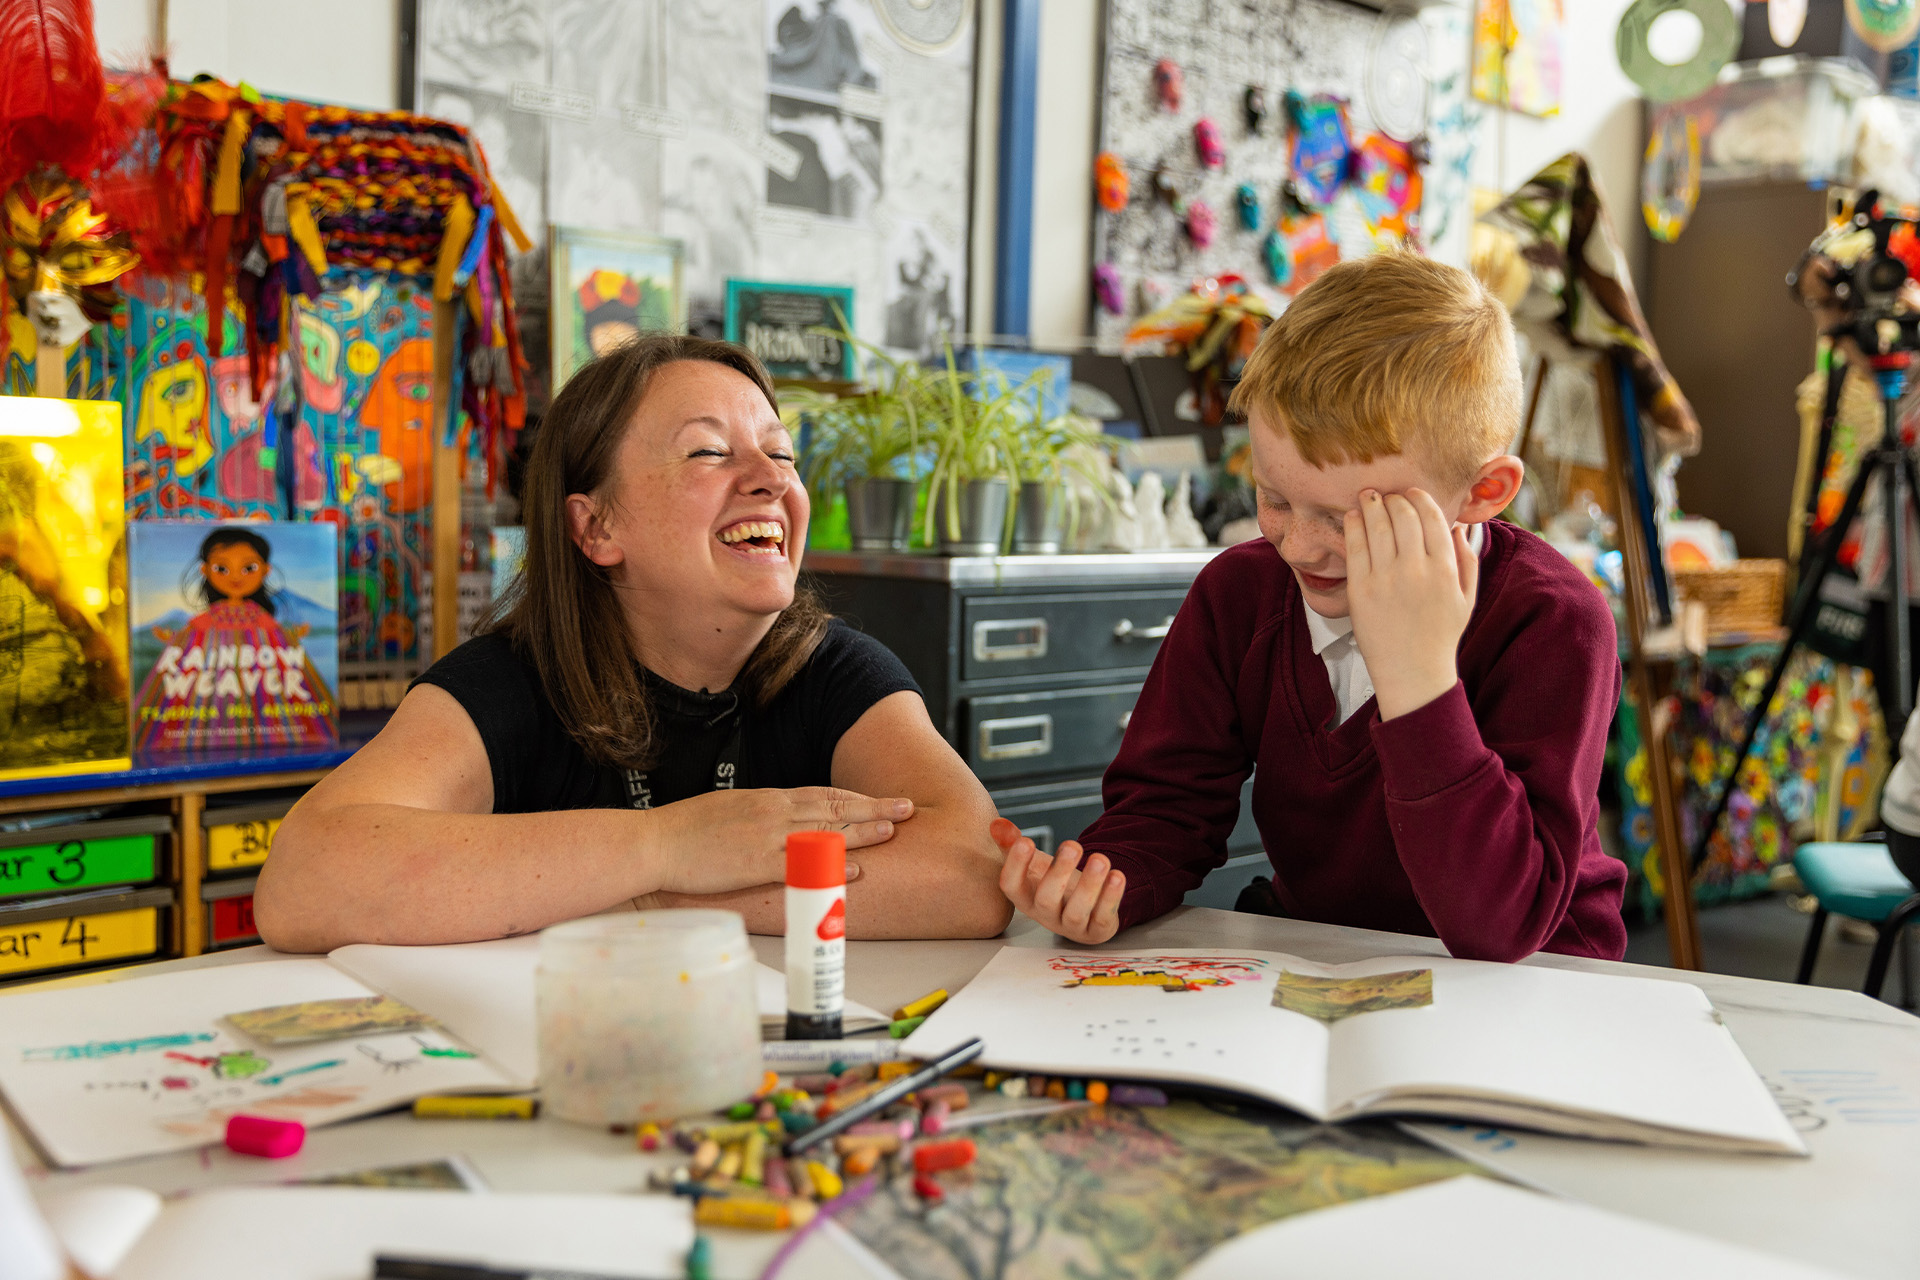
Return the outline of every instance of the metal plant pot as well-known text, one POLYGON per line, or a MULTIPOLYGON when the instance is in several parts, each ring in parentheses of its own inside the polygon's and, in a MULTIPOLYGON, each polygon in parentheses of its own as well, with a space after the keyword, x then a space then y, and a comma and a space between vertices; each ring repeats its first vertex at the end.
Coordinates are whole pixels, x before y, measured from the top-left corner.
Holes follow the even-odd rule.
POLYGON ((1025 482, 1020 488, 1016 506, 1013 551, 1019 554, 1058 555, 1062 550, 1064 538, 1064 495, 1057 485, 1044 482, 1025 482))
POLYGON ((909 550, 915 503, 916 485, 908 480, 881 478, 861 478, 847 481, 845 485, 852 550, 860 552, 905 552, 909 550))
POLYGON ((1008 482, 1004 479, 963 480, 958 486, 959 538, 949 538, 947 503, 948 489, 942 484, 938 491, 935 526, 942 554, 954 556, 969 555, 996 555, 1001 549, 1010 498, 1008 482))

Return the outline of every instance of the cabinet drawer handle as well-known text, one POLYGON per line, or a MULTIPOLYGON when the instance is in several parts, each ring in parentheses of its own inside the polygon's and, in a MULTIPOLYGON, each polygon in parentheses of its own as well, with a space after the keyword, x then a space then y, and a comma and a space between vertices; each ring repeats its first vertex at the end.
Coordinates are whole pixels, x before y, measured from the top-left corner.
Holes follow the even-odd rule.
POLYGON ((1054 849, 1054 830, 1051 824, 1043 824, 1035 826, 1020 828, 1020 835, 1032 839, 1040 853, 1051 854, 1054 849))
POLYGON ((972 655, 976 661, 985 662, 1022 660, 1044 657, 1048 649, 1048 621, 1044 618, 1025 618, 1021 619, 999 619, 976 622, 972 629, 972 655))
POLYGON ((1124 618, 1117 623, 1113 630, 1113 635, 1116 640, 1123 643, 1133 640, 1146 640, 1150 641, 1164 639, 1169 633, 1174 619, 1170 615, 1160 625, 1144 628, 1136 628, 1132 621, 1124 618))
POLYGON ((979 758, 983 762, 1028 758, 1050 754, 1053 746, 1053 721, 1050 714, 983 720, 978 727, 979 758))

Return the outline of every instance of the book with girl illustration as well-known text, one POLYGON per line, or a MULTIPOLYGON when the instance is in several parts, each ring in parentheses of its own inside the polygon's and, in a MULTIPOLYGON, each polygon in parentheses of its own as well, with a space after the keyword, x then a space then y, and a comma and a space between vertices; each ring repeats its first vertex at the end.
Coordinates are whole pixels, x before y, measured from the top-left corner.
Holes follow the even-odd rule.
POLYGON ((336 696, 338 680, 336 529, 327 523, 136 522, 131 526, 129 570, 133 698, 133 752, 138 764, 164 764, 328 750, 338 743, 336 696))

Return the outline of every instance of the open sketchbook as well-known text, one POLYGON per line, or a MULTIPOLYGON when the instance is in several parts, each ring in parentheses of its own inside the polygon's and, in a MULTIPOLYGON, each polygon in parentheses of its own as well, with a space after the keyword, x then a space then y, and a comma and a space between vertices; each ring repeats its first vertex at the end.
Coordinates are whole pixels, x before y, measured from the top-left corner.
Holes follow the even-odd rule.
POLYGON ((1175 950, 1117 953, 1006 947, 963 989, 902 1044, 906 1053, 926 1059, 976 1035, 987 1043, 983 1061, 995 1067, 1066 1076, 1151 1079, 1222 1088, 1262 1098, 1327 1122, 1383 1115, 1422 1114, 1518 1126, 1578 1136, 1736 1152, 1807 1154, 1804 1145, 1699 988, 1683 983, 1462 960, 1399 956, 1328 967, 1274 952, 1175 950))
MULTIPOLYGON (((386 1110, 426 1094, 519 1092, 538 1086, 534 995, 538 937, 493 942, 435 947, 351 946, 322 958, 287 958, 173 971, 91 986, 0 995, 0 1089, 47 1159, 60 1166, 84 1165, 184 1149, 222 1140, 227 1117, 240 1112, 298 1120, 313 1127, 386 1110), (229 1022, 230 1015, 269 1007, 385 994, 431 1017, 437 1026, 288 1044, 257 1040, 229 1022)), ((761 965, 758 976, 762 1018, 785 1015, 783 976, 761 965)), ((872 1010, 848 1008, 853 1026, 885 1022, 872 1010)))
POLYGON ((694 1233, 687 1203, 665 1196, 493 1193, 327 1187, 223 1188, 164 1202, 148 1190, 130 1187, 93 1187, 44 1197, 44 1208, 62 1244, 88 1274, 106 1280, 195 1280, 218 1275, 245 1275, 251 1280, 338 1280, 371 1276, 376 1253, 448 1259, 521 1270, 586 1272, 607 1277, 654 1277, 680 1274, 694 1233))

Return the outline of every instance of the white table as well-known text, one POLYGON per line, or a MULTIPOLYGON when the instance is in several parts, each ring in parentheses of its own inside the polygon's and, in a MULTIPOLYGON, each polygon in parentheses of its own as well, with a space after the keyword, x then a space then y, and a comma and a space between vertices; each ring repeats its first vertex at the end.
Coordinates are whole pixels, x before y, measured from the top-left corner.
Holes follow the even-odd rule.
MULTIPOLYGON (((1423 1132, 1522 1182, 1608 1208, 1868 1278, 1920 1275, 1920 1055, 1920 1019, 1854 992, 1539 954, 1524 963, 1692 982, 1704 989, 1760 1074, 1779 1090, 1804 1131, 1812 1159, 1712 1156, 1467 1127, 1419 1126, 1423 1132)), ((245 1182, 269 1182, 454 1155, 464 1156, 496 1190, 637 1192, 663 1158, 638 1154, 631 1139, 554 1121, 504 1122, 420 1121, 399 1112, 313 1131, 301 1155, 271 1164, 213 1148, 67 1172, 46 1171, 16 1134, 14 1142, 29 1175, 59 1186, 131 1182, 164 1193, 245 1182)), ((1385 955, 1446 955, 1438 940, 1184 907, 1093 951, 1148 947, 1256 947, 1334 964, 1385 955)), ((1005 939, 957 942, 854 942, 848 950, 849 997, 885 1011, 940 987, 957 991, 1004 945, 1057 946, 1058 940, 1021 917, 1005 939)), ((775 1241, 748 1233, 716 1233, 716 1269, 725 1276, 757 1276, 775 1241)), ((824 1239, 805 1248, 784 1274, 797 1280, 847 1275, 845 1259, 824 1239)), ((121 970, 117 976, 270 958, 263 947, 121 970)), ((784 964, 780 938, 756 938, 758 957, 777 968, 784 964)))

